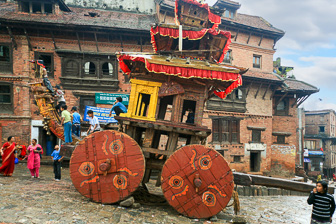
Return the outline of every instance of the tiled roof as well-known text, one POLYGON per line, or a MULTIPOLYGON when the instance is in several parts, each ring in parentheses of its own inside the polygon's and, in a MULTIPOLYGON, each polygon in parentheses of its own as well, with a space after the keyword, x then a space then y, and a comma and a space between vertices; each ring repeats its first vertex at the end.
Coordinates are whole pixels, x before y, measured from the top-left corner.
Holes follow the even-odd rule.
POLYGON ((214 5, 215 8, 217 5, 224 4, 228 4, 234 6, 238 8, 240 7, 240 4, 237 2, 229 0, 218 0, 214 5))
POLYGON ((282 81, 278 76, 273 73, 259 72, 251 70, 249 70, 244 74, 242 76, 244 80, 244 77, 249 78, 263 79, 275 81, 282 82, 282 81))
POLYGON ((290 78, 286 78, 285 77, 284 82, 288 87, 290 91, 303 91, 318 92, 319 90, 318 88, 314 86, 303 81, 298 80, 290 78))
POLYGON ((249 15, 237 13, 236 17, 234 19, 223 17, 222 18, 222 24, 224 24, 226 22, 232 23, 231 22, 243 25, 250 27, 256 28, 264 30, 278 33, 284 35, 284 31, 281 30, 274 27, 268 22, 264 19, 262 17, 249 15))
POLYGON ((114 11, 97 10, 93 9, 81 8, 70 7, 72 12, 63 12, 58 15, 47 14, 49 15, 39 14, 32 14, 17 12, 17 7, 15 3, 0 3, 0 21, 8 21, 31 22, 44 23, 64 25, 89 26, 103 27, 110 28, 120 28, 138 30, 144 30, 149 31, 151 24, 156 22, 154 15, 149 15, 133 13, 114 11), (95 17, 89 16, 89 13, 96 13, 99 15, 95 17))

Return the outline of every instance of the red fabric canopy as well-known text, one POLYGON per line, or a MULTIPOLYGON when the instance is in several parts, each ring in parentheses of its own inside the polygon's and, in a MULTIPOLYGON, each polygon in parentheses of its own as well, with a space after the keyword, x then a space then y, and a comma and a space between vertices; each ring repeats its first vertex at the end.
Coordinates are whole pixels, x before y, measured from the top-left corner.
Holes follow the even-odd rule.
POLYGON ((181 1, 191 4, 197 5, 199 7, 206 9, 208 12, 208 17, 210 22, 214 23, 212 29, 216 29, 221 22, 221 17, 218 15, 213 14, 210 10, 210 6, 209 8, 208 4, 202 4, 198 2, 195 0, 176 0, 175 3, 175 23, 179 25, 177 22, 178 12, 178 2, 181 1))
MULTIPOLYGON (((229 46, 231 42, 231 34, 229 31, 225 31, 212 29, 207 29, 205 28, 199 31, 191 31, 183 30, 182 33, 182 37, 183 39, 196 40, 203 38, 206 33, 209 33, 214 36, 218 35, 222 35, 226 37, 227 38, 227 42, 223 50, 223 52, 218 62, 220 64, 223 60, 227 51, 229 50, 229 46)), ((168 36, 175 39, 179 38, 179 32, 178 28, 172 28, 156 26, 155 28, 151 27, 151 41, 154 51, 157 52, 157 46, 154 35, 160 34, 162 36, 168 36)))
POLYGON ((233 82, 225 91, 218 92, 220 91, 215 91, 216 95, 223 99, 229 94, 236 88, 242 84, 242 79, 240 74, 221 71, 206 70, 197 68, 183 67, 176 66, 172 65, 168 65, 152 63, 147 59, 143 56, 120 55, 118 58, 120 67, 124 73, 128 74, 132 73, 131 72, 130 68, 125 64, 124 60, 139 61, 145 63, 145 67, 149 72, 165 74, 166 75, 172 75, 177 76, 181 78, 197 78, 214 80, 218 80, 226 82, 233 82))

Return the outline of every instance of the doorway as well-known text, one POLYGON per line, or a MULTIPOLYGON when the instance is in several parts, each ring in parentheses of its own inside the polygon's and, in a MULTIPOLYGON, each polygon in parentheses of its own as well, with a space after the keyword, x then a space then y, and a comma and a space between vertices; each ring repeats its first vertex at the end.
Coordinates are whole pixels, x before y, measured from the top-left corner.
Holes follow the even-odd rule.
POLYGON ((259 152, 250 152, 250 171, 253 172, 259 172, 260 170, 261 157, 261 153, 259 152))
POLYGON ((47 131, 45 130, 41 127, 39 127, 39 132, 38 143, 42 146, 43 150, 43 155, 46 156, 50 156, 52 153, 56 144, 57 144, 57 138, 51 131, 51 134, 49 135, 47 135, 47 131))

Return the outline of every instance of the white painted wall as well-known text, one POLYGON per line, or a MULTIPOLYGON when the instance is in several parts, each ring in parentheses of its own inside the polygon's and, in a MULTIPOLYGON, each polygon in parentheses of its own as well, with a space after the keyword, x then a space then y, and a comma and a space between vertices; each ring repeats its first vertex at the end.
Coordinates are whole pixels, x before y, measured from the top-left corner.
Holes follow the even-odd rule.
POLYGON ((81 7, 98 9, 111 10, 125 11, 142 13, 147 14, 154 14, 156 13, 156 9, 154 0, 64 0, 64 1, 68 6, 73 7, 81 7))

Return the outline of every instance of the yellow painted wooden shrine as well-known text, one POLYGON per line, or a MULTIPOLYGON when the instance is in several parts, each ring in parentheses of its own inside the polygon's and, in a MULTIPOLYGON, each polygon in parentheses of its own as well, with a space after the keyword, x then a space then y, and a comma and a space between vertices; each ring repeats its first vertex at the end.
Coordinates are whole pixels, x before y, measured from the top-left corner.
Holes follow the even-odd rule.
POLYGON ((131 90, 129 102, 128 111, 126 114, 120 114, 121 117, 126 117, 145 120, 152 121, 156 121, 155 117, 156 113, 156 109, 157 105, 159 88, 161 87, 162 83, 133 79, 131 79, 131 90))

